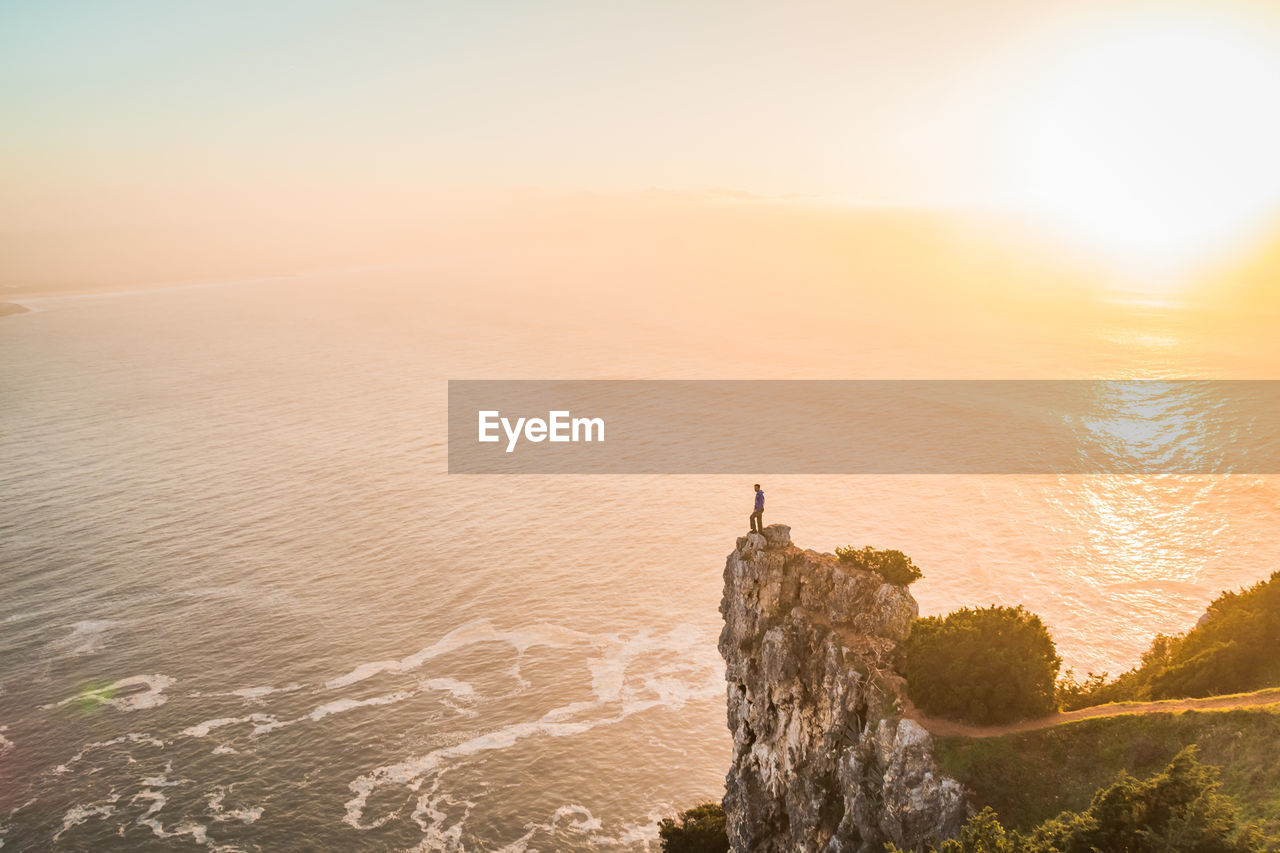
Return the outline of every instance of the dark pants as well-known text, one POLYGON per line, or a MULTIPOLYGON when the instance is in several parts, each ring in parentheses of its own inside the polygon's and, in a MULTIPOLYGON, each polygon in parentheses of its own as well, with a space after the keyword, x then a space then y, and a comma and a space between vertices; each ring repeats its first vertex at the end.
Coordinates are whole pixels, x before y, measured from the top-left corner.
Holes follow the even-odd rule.
POLYGON ((762 511, 758 510, 753 512, 750 517, 751 532, 762 532, 763 528, 762 517, 762 511))

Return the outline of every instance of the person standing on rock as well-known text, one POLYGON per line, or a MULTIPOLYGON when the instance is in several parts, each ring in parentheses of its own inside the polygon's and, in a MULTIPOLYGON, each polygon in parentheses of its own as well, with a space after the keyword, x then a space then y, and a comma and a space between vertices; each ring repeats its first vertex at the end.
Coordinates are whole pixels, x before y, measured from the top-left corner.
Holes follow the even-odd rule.
POLYGON ((754 511, 750 516, 750 522, 751 532, 763 533, 763 528, 762 515, 764 507, 765 495, 759 483, 754 484, 755 496, 754 511))

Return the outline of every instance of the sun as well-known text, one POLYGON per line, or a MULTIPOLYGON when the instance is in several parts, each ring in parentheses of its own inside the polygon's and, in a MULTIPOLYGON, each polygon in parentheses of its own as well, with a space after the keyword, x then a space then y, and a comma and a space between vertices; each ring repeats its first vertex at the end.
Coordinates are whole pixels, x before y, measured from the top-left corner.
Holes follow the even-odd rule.
POLYGON ((1159 278, 1166 278, 1246 243, 1280 211, 1280 37, 1241 22, 1200 18, 1130 24, 1074 45, 1031 101, 1023 128, 1023 183, 1027 203, 1058 226, 1112 257, 1159 278))

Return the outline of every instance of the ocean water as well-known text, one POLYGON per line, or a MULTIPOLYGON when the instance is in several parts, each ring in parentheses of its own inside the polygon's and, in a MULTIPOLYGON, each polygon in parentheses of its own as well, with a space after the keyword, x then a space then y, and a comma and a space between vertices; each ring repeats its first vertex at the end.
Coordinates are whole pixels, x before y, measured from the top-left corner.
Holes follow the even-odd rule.
MULTIPOLYGON (((437 278, 442 272, 373 270, 31 302, 33 313, 0 319, 0 837, 6 850, 528 850, 657 849, 656 819, 721 793, 729 752, 717 640, 723 559, 746 526, 752 486, 747 478, 674 476, 450 476, 445 473, 445 391, 448 378, 890 378, 1273 377, 1276 358, 1270 322, 1235 323, 1177 301, 1104 297, 1070 314, 1011 301, 1008 311, 922 307, 920 300, 808 293, 808 299, 752 294, 731 304, 679 299, 680 286, 617 292, 437 278)), ((925 614, 990 603, 1025 604, 1048 624, 1069 667, 1117 672, 1134 664, 1155 633, 1187 630, 1217 591, 1253 583, 1276 569, 1277 478, 1236 474, 1222 477, 774 477, 765 522, 788 522, 802 547, 873 544, 907 551, 926 575, 913 589, 925 614)))

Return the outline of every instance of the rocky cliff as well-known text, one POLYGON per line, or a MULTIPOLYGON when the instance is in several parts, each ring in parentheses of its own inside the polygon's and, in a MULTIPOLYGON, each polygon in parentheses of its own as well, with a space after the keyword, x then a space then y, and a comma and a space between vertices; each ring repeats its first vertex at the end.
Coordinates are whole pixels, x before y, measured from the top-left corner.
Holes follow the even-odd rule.
POLYGON ((961 785, 941 775, 933 759, 931 738, 920 726, 901 716, 903 686, 890 667, 891 657, 919 610, 906 588, 885 583, 878 575, 843 565, 833 555, 798 549, 790 542, 790 527, 773 524, 762 533, 741 537, 726 563, 721 611, 725 621, 718 645, 726 663, 728 725, 734 736, 733 763, 726 780, 725 811, 733 851, 881 851, 886 840, 906 849, 922 849, 956 833, 965 816, 961 785))

